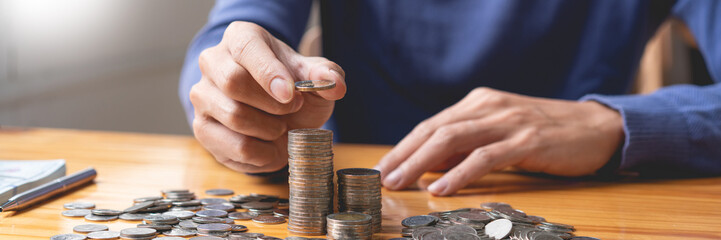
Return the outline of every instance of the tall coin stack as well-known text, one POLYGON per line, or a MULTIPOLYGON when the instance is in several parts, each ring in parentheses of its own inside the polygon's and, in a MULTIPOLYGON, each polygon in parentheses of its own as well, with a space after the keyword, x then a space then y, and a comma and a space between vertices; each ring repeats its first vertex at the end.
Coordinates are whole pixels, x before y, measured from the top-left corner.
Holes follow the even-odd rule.
POLYGON ((338 203, 340 212, 355 212, 364 213, 372 216, 372 222, 373 232, 381 232, 381 212, 382 206, 381 201, 382 197, 381 192, 381 186, 380 171, 372 169, 360 168, 349 168, 337 170, 338 180, 338 203))
POLYGON ((372 219, 371 215, 355 212, 346 212, 333 214, 327 216, 328 228, 327 238, 335 240, 355 239, 364 240, 371 240, 373 235, 371 223, 372 219))
POLYGON ((326 216, 333 213, 334 186, 333 182, 334 174, 333 170, 332 131, 320 129, 295 129, 288 132, 289 176, 289 186, 290 190, 289 203, 289 213, 288 230, 292 233, 302 235, 321 235, 326 233, 326 216))

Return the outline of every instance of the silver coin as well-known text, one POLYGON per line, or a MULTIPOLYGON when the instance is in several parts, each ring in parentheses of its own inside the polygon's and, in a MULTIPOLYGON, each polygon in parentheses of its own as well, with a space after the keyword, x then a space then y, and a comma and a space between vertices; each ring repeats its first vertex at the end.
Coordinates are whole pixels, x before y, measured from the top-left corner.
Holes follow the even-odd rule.
POLYGON ((278 224, 283 223, 285 222, 285 218, 272 216, 266 215, 262 215, 260 216, 255 217, 251 220, 254 222, 264 224, 278 224))
POLYGON ((228 214, 228 218, 239 220, 250 220, 257 215, 247 212, 234 212, 228 214))
POLYGON ((475 235, 478 233, 477 232, 474 228, 464 225, 455 225, 444 228, 442 231, 443 235, 447 235, 453 232, 467 233, 470 234, 475 235))
POLYGON ((74 234, 70 233, 72 234, 61 234, 50 237, 50 240, 81 240, 86 239, 86 236, 78 234, 74 234))
POLYGON ((209 195, 218 196, 233 195, 234 193, 234 191, 229 189, 210 189, 205 191, 205 194, 209 195))
POLYGON ((91 214, 102 216, 117 216, 123 213, 122 212, 122 211, 110 209, 94 209, 90 211, 93 213, 91 214))
POLYGON ((248 209, 273 209, 275 204, 274 203, 266 202, 259 202, 255 201, 257 202, 250 202, 244 203, 240 206, 243 208, 248 209))
POLYGON ((179 228, 176 228, 169 231, 163 232, 163 235, 168 236, 187 237, 189 237, 197 235, 197 233, 195 230, 191 230, 179 228))
POLYGON ((109 229, 107 226, 99 224, 81 224, 83 225, 78 225, 72 228, 74 232, 82 233, 86 233, 100 231, 105 231, 109 229))
POLYGON ((87 238, 92 239, 116 239, 120 237, 120 233, 115 231, 98 231, 96 232, 91 232, 87 234, 87 238))
POLYGON ((106 221, 110 221, 118 219, 118 215, 104 216, 92 214, 89 214, 84 217, 84 219, 90 221, 98 221, 102 222, 106 221))
POLYGON ((94 203, 86 202, 70 202, 72 203, 67 203, 62 206, 66 209, 72 210, 73 209, 91 209, 95 208, 95 204, 94 203))
POLYGON ((219 204, 214 204, 204 205, 202 208, 202 209, 207 210, 219 210, 228 212, 233 211, 235 210, 235 206, 233 204, 229 203, 221 203, 219 204))
POLYGON ((119 218, 123 220, 130 221, 140 221, 144 219, 146 217, 150 215, 146 213, 125 213, 120 215, 119 214, 119 218))
POLYGON ((498 219, 493 221, 492 221, 485 226, 485 234, 491 237, 498 239, 502 239, 506 237, 510 232, 513 226, 512 222, 510 220, 506 219, 498 219))
POLYGON ((195 213, 191 211, 169 211, 162 214, 166 215, 173 216, 181 220, 190 219, 194 216, 195 216, 195 213))
POLYGON ((152 207, 155 206, 155 203, 151 201, 147 201, 143 202, 140 202, 124 210, 123 211, 123 212, 128 213, 134 213, 142 211, 152 207))
POLYGON ((137 238, 150 237, 154 236, 158 233, 155 229, 149 228, 128 228, 120 231, 121 237, 133 238, 137 238))
POLYGON ((225 217, 229 214, 225 211, 217 210, 202 210, 195 213, 196 216, 205 217, 216 217, 220 218, 225 217))
POLYGON ((418 215, 420 216, 415 216, 409 217, 403 220, 402 220, 401 224, 406 227, 414 228, 416 227, 429 226, 436 223, 439 219, 436 217, 428 215, 418 215))
POLYGON ((158 237, 151 239, 154 240, 186 240, 186 238, 180 237, 169 236, 166 236, 162 237, 158 237))
POLYGON ((217 204, 230 202, 228 200, 220 198, 202 198, 204 199, 200 199, 201 204, 204 205, 206 205, 217 204))
POLYGON ((144 197, 136 198, 133 200, 135 203, 139 203, 149 201, 154 201, 163 199, 163 197, 159 196, 150 196, 148 197, 144 197))
POLYGON ((137 224, 136 227, 139 228, 149 228, 154 229, 158 232, 168 231, 172 229, 173 227, 172 225, 156 224, 137 224))
POLYGON ((180 227, 187 230, 195 230, 199 224, 191 220, 186 220, 179 222, 179 227, 180 227))
POLYGON ((91 214, 91 210, 87 209, 73 209, 69 210, 65 210, 61 212, 61 215, 68 217, 83 217, 87 215, 91 214))
POLYGON ((231 232, 244 232, 248 230, 248 228, 246 226, 237 224, 230 224, 231 228, 231 232))

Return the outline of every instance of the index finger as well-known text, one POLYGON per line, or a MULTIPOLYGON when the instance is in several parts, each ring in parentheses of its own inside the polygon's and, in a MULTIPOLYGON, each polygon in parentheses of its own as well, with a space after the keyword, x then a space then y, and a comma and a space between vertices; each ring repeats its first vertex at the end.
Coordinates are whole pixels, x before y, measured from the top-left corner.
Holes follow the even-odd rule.
POLYGON ((236 62, 247 70, 263 89, 281 103, 288 103, 292 100, 294 93, 294 80, 293 76, 284 64, 279 60, 278 56, 270 47, 272 36, 261 27, 255 24, 244 22, 235 22, 228 27, 231 34, 225 34, 223 41, 227 41, 226 45, 231 55, 236 62))

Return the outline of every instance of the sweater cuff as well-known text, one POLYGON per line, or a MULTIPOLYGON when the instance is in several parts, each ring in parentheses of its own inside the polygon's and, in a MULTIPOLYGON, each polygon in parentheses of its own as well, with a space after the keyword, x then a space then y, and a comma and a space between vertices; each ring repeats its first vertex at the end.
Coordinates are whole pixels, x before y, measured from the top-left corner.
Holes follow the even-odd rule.
POLYGON ((607 96, 592 94, 583 97, 579 101, 596 101, 619 112, 623 119, 625 139, 621 153, 621 161, 618 169, 645 172, 662 172, 671 171, 686 159, 688 155, 688 133, 686 120, 670 103, 659 97, 651 95, 643 96, 607 96))

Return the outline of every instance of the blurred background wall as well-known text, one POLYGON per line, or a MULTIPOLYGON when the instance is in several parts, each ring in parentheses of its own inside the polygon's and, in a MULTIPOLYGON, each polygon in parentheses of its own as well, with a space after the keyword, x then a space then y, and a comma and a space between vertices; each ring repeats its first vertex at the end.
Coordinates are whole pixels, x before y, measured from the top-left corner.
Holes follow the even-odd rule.
POLYGON ((178 79, 186 49, 193 36, 204 24, 214 1, 204 0, 2 0, 0 4, 0 125, 53 127, 160 133, 190 134, 177 94, 178 79))

